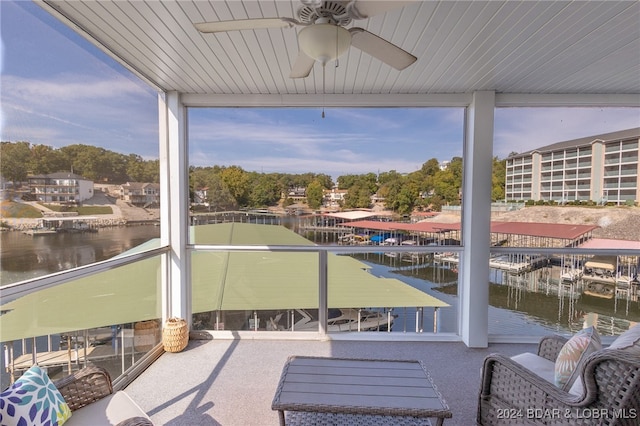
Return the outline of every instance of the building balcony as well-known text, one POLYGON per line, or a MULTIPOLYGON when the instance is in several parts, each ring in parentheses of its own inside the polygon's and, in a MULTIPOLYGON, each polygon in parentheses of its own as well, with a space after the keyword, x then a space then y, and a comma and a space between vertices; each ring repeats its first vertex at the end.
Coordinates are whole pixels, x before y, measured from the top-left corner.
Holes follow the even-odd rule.
POLYGON ((495 344, 485 349, 470 349, 460 342, 396 342, 369 340, 365 337, 361 340, 335 340, 323 341, 303 339, 297 340, 208 340, 192 341, 182 353, 165 353, 126 388, 126 392, 148 413, 155 424, 212 425, 278 425, 278 416, 271 406, 282 369, 289 355, 302 355, 375 359, 395 359, 422 360, 454 415, 444 424, 464 426, 475 424, 480 374, 483 358, 491 352, 500 352, 510 356, 522 352, 536 352, 535 344, 495 344))

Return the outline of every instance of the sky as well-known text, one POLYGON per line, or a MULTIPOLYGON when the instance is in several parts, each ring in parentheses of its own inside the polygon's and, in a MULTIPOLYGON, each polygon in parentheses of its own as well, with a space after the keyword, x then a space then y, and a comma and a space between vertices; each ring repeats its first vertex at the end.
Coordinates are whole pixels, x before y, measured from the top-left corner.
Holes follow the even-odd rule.
MULTIPOLYGON (((1 0, 0 5, 0 26, 2 39, 0 61, 0 140, 5 141, 26 141, 58 148, 72 144, 91 144, 124 154, 137 154, 146 159, 158 159, 158 93, 32 2, 1 0)), ((462 155, 463 109, 326 109, 326 118, 321 118, 321 108, 301 109, 230 109, 197 109, 189 111, 189 163, 196 166, 237 165, 249 171, 292 173, 323 173, 333 176, 395 170, 404 174, 418 169, 431 157, 443 161, 462 155)), ((522 152, 557 142, 640 126, 640 109, 535 108, 521 109, 496 109, 494 156, 505 158, 512 152, 522 152)))

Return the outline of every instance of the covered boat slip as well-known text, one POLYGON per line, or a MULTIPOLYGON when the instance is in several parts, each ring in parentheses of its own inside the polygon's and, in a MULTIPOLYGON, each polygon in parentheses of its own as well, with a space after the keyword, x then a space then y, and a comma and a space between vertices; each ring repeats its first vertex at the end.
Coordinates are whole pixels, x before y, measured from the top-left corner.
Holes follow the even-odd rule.
MULTIPOLYGON (((237 252, 194 250, 192 257, 193 313, 242 310, 247 311, 273 311, 293 309, 319 309, 319 253, 306 252, 266 251, 257 247, 255 251, 237 252)), ((366 307, 387 308, 410 307, 446 307, 448 304, 397 279, 379 278, 369 273, 367 265, 348 256, 328 254, 328 307, 333 308, 357 308, 366 307)), ((192 228, 192 241, 197 245, 258 244, 272 247, 290 245, 315 246, 310 241, 282 226, 228 223, 224 224, 205 225, 192 228)))
MULTIPOLYGON (((159 255, 148 259, 37 291, 7 302, 1 306, 0 333, 3 342, 122 324, 127 324, 161 318, 161 260, 159 255)), ((318 254, 274 251, 249 251, 237 252, 194 250, 192 254, 193 313, 230 310, 246 310, 317 309, 319 305, 318 254)), ((329 255, 328 295, 329 307, 336 308, 371 307, 389 308, 398 307, 445 307, 447 304, 396 279, 378 278, 368 273, 366 265, 348 256, 329 255)), ((287 245, 314 245, 310 241, 281 226, 231 223, 195 226, 191 230, 195 244, 282 246, 287 245)), ((157 247, 158 241, 152 240, 117 257, 157 247)))

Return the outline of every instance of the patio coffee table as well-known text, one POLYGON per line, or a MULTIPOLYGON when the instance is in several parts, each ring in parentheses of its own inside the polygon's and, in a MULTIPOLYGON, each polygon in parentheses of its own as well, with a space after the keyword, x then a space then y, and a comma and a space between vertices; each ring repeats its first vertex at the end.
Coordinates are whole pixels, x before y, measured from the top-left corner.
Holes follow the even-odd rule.
POLYGON ((420 361, 333 358, 298 356, 290 356, 285 365, 272 404, 272 409, 279 412, 280 424, 284 426, 285 422, 307 424, 410 424, 415 425, 430 424, 428 418, 437 418, 437 425, 442 425, 445 418, 452 418, 452 413, 433 382, 428 372, 420 361), (285 410, 289 412, 285 418, 285 410))

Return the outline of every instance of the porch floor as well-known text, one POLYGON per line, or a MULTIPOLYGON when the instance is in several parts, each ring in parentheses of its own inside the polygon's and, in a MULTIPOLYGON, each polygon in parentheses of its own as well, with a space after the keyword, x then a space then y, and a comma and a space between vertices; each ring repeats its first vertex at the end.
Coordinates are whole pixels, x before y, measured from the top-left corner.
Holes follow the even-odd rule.
POLYGON ((454 414, 445 424, 467 426, 475 424, 478 391, 480 386, 480 371, 484 357, 489 353, 498 352, 508 355, 529 351, 536 353, 536 344, 492 344, 488 349, 472 349, 459 342, 352 341, 338 340, 321 341, 313 340, 240 340, 192 340, 184 351, 177 353, 165 353, 125 389, 127 393, 146 411, 157 425, 188 425, 261 426, 278 425, 278 415, 270 407, 283 366, 288 356, 299 355, 387 359, 416 359, 424 362, 438 388, 454 414))

